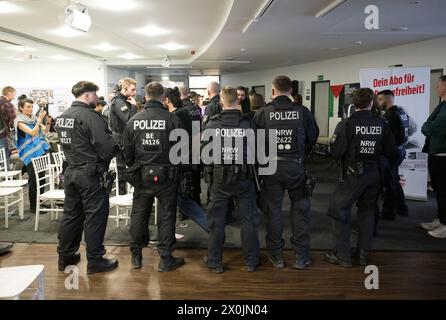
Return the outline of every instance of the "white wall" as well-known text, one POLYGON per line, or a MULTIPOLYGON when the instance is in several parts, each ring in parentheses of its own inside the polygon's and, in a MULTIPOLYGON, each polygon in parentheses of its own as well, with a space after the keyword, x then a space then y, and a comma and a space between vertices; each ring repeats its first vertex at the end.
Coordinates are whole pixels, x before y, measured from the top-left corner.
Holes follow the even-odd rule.
POLYGON ((60 89, 65 88, 71 92, 71 88, 76 82, 84 80, 91 81, 97 84, 100 88, 99 94, 105 94, 105 77, 104 68, 102 62, 91 60, 71 60, 67 61, 56 61, 52 62, 46 61, 22 61, 0 62, 0 88, 9 85, 18 88, 52 89, 56 88, 60 89))
MULTIPOLYGON (((304 105, 311 106, 311 101, 306 99, 307 93, 307 89, 311 89, 311 81, 317 81, 317 75, 324 75, 324 80, 330 80, 332 85, 359 82, 359 72, 361 68, 369 68, 386 67, 391 65, 402 64, 406 67, 415 66, 431 66, 432 69, 446 69, 446 37, 431 40, 351 56, 299 65, 295 65, 286 67, 233 74, 222 74, 221 79, 222 85, 238 86, 242 85, 246 87, 250 87, 256 85, 265 85, 266 100, 269 101, 271 97, 271 82, 274 77, 280 75, 286 75, 293 79, 301 81, 300 86, 300 91, 304 98, 304 105)), ((333 132, 335 126, 338 122, 330 120, 330 132, 333 132)), ((335 105, 334 115, 338 113, 335 105)))

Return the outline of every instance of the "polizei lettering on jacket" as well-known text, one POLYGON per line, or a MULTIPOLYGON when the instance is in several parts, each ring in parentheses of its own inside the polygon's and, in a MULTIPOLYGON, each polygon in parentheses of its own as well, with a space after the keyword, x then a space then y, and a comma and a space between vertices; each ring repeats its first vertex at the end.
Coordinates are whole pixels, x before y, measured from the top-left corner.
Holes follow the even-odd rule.
POLYGON ((75 119, 71 118, 57 118, 56 121, 56 125, 54 126, 61 128, 73 129, 74 127, 74 125, 75 119))
POLYGON ((236 128, 237 129, 223 128, 217 129, 219 128, 215 129, 215 135, 218 137, 245 137, 246 135, 246 129, 236 128))
POLYGON ((134 130, 165 130, 166 128, 166 121, 164 120, 135 120, 133 124, 134 126, 134 130))
POLYGON ((299 118, 299 114, 297 110, 295 111, 282 111, 272 112, 269 114, 270 118, 270 120, 298 120, 299 118))
POLYGON ((369 135, 381 135, 382 133, 382 127, 378 126, 356 126, 355 130, 356 134, 369 135))

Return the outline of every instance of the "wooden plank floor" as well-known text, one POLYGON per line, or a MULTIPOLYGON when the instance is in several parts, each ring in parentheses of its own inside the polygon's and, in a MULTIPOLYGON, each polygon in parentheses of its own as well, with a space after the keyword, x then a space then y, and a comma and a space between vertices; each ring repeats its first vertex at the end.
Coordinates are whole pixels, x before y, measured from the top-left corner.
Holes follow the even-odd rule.
POLYGON ((130 265, 130 255, 128 247, 107 247, 108 254, 119 258, 120 267, 112 272, 87 276, 86 272, 85 249, 81 248, 82 260, 79 266, 79 290, 66 290, 64 283, 68 275, 57 270, 56 244, 16 244, 12 252, 0 257, 0 267, 34 264, 45 264, 46 298, 51 299, 229 299, 418 299, 446 299, 446 253, 390 252, 375 252, 371 254, 370 263, 379 266, 380 290, 366 290, 364 286, 365 275, 363 267, 355 266, 351 269, 345 269, 327 264, 323 260, 323 252, 313 252, 314 263, 311 268, 302 271, 291 269, 293 254, 290 250, 285 253, 285 257, 289 263, 284 270, 275 270, 267 260, 266 252, 262 252, 261 265, 256 273, 247 273, 244 269, 240 250, 225 250, 226 273, 222 274, 215 274, 202 267, 201 259, 205 251, 192 249, 178 250, 174 254, 185 256, 186 265, 175 271, 168 273, 157 273, 158 257, 157 252, 150 248, 144 249, 144 267, 140 270, 131 270, 130 265))

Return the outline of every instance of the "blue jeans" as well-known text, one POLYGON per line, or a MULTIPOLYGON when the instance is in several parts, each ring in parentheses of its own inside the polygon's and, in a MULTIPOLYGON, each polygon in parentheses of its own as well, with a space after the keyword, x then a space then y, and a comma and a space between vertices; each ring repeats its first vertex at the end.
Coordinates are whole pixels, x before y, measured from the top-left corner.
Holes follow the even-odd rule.
POLYGON ((200 206, 193 200, 183 193, 179 192, 177 202, 178 200, 178 206, 180 210, 181 214, 194 221, 205 231, 209 234, 209 227, 206 215, 200 206))

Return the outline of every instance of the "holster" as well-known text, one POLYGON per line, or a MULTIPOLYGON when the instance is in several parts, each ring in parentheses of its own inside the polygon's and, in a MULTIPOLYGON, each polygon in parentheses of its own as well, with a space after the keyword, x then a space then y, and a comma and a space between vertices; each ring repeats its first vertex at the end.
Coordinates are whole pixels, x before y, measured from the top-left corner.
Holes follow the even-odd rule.
POLYGON ((304 198, 308 198, 312 197, 316 183, 315 179, 311 176, 306 175, 305 179, 304 190, 303 192, 304 198))
POLYGON ((104 188, 107 194, 111 193, 113 186, 113 184, 116 178, 116 172, 114 171, 105 171, 101 176, 101 184, 103 188, 104 188))
POLYGON ((359 177, 363 175, 364 171, 364 163, 362 162, 353 162, 355 163, 351 163, 347 164, 346 173, 346 174, 350 176, 359 177))

